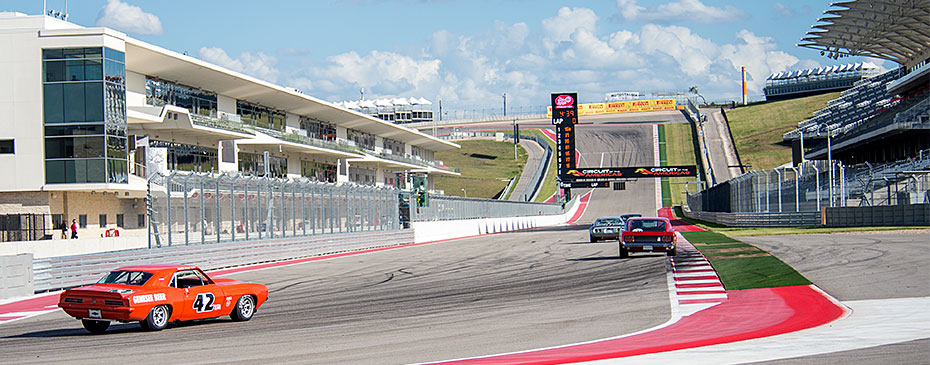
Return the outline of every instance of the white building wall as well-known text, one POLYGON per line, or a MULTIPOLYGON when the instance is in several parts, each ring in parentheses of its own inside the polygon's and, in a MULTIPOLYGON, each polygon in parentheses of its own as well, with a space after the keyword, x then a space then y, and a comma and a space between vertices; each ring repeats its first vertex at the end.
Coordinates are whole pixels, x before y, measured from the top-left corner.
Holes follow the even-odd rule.
POLYGON ((237 114, 237 100, 234 98, 219 94, 217 94, 217 107, 219 112, 223 112, 231 114, 237 114))
POLYGON ((145 75, 127 70, 126 73, 126 100, 127 106, 141 106, 146 105, 145 75))

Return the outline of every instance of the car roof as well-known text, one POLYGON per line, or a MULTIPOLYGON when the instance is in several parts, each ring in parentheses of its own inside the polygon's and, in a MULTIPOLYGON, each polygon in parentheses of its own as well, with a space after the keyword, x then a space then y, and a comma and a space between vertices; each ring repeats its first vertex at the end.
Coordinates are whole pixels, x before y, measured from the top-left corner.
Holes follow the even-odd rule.
POLYGON ((175 271, 182 270, 197 269, 197 267, 190 265, 181 265, 159 264, 154 264, 150 265, 138 265, 126 266, 118 268, 114 271, 122 270, 131 271, 142 271, 151 272, 155 273, 165 271, 175 271))
POLYGON ((594 220, 611 219, 619 219, 622 217, 609 216, 605 216, 607 217, 599 217, 594 220))
POLYGON ((670 220, 668 218, 660 217, 632 217, 634 218, 630 218, 630 220, 660 220, 665 222, 670 223, 670 220))

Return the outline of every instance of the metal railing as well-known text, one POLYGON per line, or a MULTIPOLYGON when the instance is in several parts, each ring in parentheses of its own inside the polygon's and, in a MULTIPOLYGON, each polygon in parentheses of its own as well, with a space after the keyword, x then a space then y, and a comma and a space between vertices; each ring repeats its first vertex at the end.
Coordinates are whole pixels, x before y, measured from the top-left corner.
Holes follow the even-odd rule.
POLYGON ((304 179, 295 180, 266 178, 231 174, 205 174, 175 172, 169 175, 153 174, 148 181, 149 247, 198 244, 313 235, 327 233, 395 230, 400 228, 397 196, 399 192, 393 189, 347 184, 334 184, 314 182, 304 179))
POLYGON ((250 130, 246 124, 228 119, 225 114, 221 117, 206 116, 191 112, 189 113, 192 123, 197 125, 226 130, 245 134, 254 135, 254 133, 250 130))
POLYGON ((424 207, 416 207, 411 204, 410 213, 410 219, 414 222, 471 219, 533 216, 544 215, 555 215, 564 213, 563 205, 558 204, 508 201, 504 201, 489 199, 480 199, 430 194, 428 199, 429 205, 424 207))

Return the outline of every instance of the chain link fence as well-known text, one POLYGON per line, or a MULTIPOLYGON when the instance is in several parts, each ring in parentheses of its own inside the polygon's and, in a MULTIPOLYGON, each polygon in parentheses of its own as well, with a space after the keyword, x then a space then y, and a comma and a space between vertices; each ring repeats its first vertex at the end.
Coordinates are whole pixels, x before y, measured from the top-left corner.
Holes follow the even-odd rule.
POLYGON ((222 174, 175 173, 168 175, 155 174, 149 178, 148 186, 149 248, 155 247, 267 239, 344 232, 380 231, 401 229, 398 206, 398 191, 393 189, 349 184, 338 185, 314 182, 304 179, 293 180, 222 174))
POLYGON ((760 171, 753 171, 714 186, 701 192, 688 195, 688 207, 692 211, 751 213, 819 212, 825 207, 870 206, 916 204, 928 202, 928 189, 930 185, 930 151, 922 151, 918 157, 879 165, 866 163, 848 166, 835 161, 832 166, 824 160, 807 161, 797 167, 786 167, 760 171))

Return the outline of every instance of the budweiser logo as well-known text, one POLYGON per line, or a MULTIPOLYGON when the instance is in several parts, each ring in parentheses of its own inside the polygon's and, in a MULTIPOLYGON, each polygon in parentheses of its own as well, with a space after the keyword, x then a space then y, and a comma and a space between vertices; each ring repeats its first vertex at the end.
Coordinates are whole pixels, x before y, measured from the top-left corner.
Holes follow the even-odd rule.
POLYGON ((574 99, 569 95, 560 95, 556 97, 555 102, 556 108, 572 108, 574 105, 574 99))

